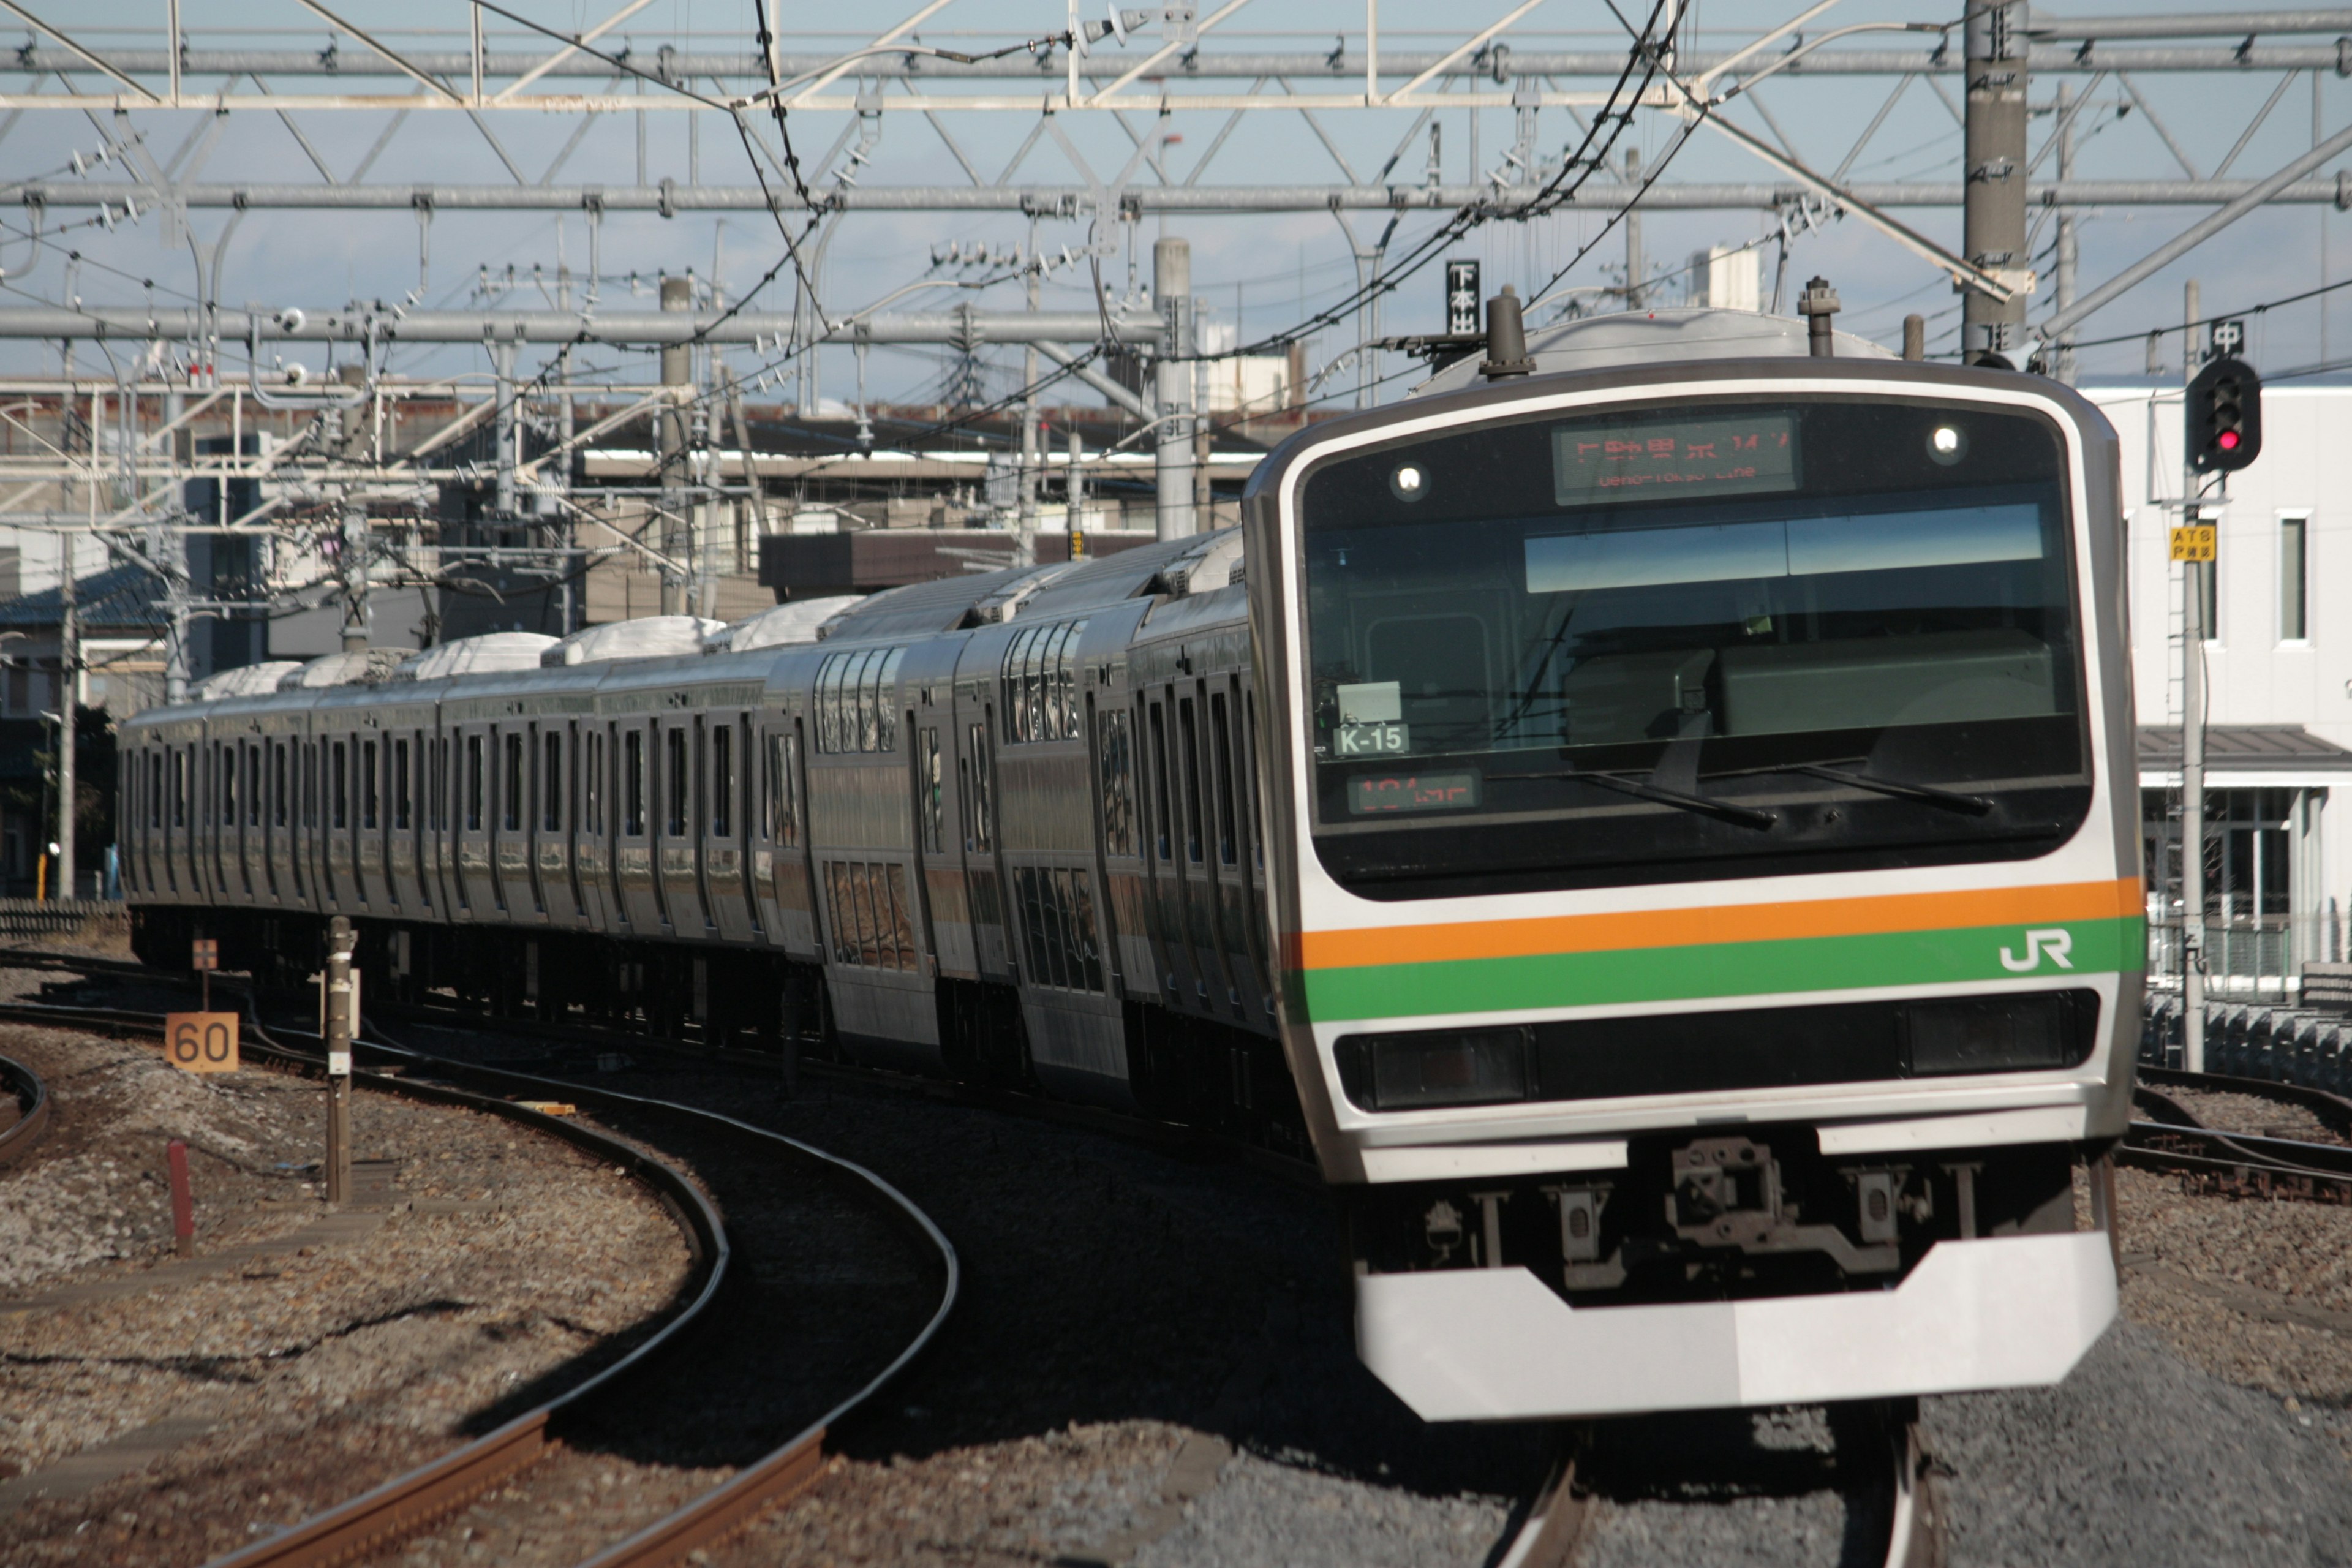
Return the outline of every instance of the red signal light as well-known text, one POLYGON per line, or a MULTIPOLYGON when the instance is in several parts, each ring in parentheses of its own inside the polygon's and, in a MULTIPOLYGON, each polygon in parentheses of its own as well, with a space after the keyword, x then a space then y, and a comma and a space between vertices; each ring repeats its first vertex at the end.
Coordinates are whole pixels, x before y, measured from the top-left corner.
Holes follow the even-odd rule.
POLYGON ((2240 435, 2234 431, 2223 431, 2217 436, 2217 444, 2223 451, 2233 451, 2240 446, 2240 435))

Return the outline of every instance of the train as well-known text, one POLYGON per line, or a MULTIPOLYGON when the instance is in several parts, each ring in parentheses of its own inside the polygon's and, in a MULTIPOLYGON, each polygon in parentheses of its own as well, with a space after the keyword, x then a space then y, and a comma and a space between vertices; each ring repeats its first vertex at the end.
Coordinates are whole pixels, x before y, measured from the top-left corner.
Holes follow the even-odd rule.
POLYGON ((154 709, 122 724, 119 841, 139 953, 180 966, 198 936, 266 980, 294 984, 320 967, 326 921, 351 920, 373 997, 451 1000, 493 1016, 582 1016, 709 1043, 996 1085, 1199 1127, 1316 1163, 1343 1215, 1360 1358, 1426 1420, 1519 1420, 1880 1398, 2057 1382, 2115 1316, 2113 1237, 2076 1198, 2126 1127, 2146 956, 2117 437, 2096 407, 2037 374, 1897 360, 1859 340, 1755 314, 1685 310, 1569 322, 1518 352, 1467 355, 1397 404, 1310 422, 1256 467, 1235 527, 1049 565, 965 574, 715 628, 670 617, 549 638, 468 638, 405 659, 337 655, 253 689, 154 709))

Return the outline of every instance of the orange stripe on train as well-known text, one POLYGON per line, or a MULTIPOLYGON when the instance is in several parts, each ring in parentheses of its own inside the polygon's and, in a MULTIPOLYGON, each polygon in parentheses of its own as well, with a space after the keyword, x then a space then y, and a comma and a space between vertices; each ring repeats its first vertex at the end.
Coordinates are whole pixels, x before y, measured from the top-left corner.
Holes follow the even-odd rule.
POLYGON ((1306 932, 1296 938, 1300 968, 1321 969, 1881 933, 1915 930, 1958 929, 2136 915, 2142 911, 2142 884, 2137 877, 2107 880, 1975 890, 1400 926, 1306 932))

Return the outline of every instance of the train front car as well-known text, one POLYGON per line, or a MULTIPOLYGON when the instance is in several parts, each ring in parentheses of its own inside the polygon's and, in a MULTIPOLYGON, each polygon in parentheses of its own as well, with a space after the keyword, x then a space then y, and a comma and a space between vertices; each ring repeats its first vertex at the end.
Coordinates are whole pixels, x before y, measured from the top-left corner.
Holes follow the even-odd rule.
POLYGON ((1262 465, 1246 510, 1255 652, 1282 736, 1269 781, 1285 1041, 1325 1171, 1348 1196, 1363 1359, 1425 1418, 1481 1420, 1864 1398, 2056 1382, 2102 1333, 2116 1305, 2108 1237, 2075 1227, 2074 1173, 2125 1131, 2145 958, 2115 433, 2091 405, 2041 379, 1889 362, 1746 360, 1524 380, 1314 426, 1262 465))

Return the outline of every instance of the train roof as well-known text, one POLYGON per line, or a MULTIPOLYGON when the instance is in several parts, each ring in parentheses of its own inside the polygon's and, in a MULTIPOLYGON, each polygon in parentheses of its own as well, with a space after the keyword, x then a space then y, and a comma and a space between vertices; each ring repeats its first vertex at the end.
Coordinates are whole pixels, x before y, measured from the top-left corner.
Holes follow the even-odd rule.
MULTIPOLYGON (((1537 374, 1729 359, 1809 357, 1809 323, 1801 319, 1719 308, 1686 307, 1580 318, 1528 331, 1528 349, 1537 374)), ((1461 391, 1483 384, 1478 367, 1484 356, 1474 352, 1439 370, 1411 391, 1412 398, 1461 391)), ((1853 333, 1838 331, 1832 334, 1839 357, 1884 360, 1896 357, 1881 345, 1853 333)))

